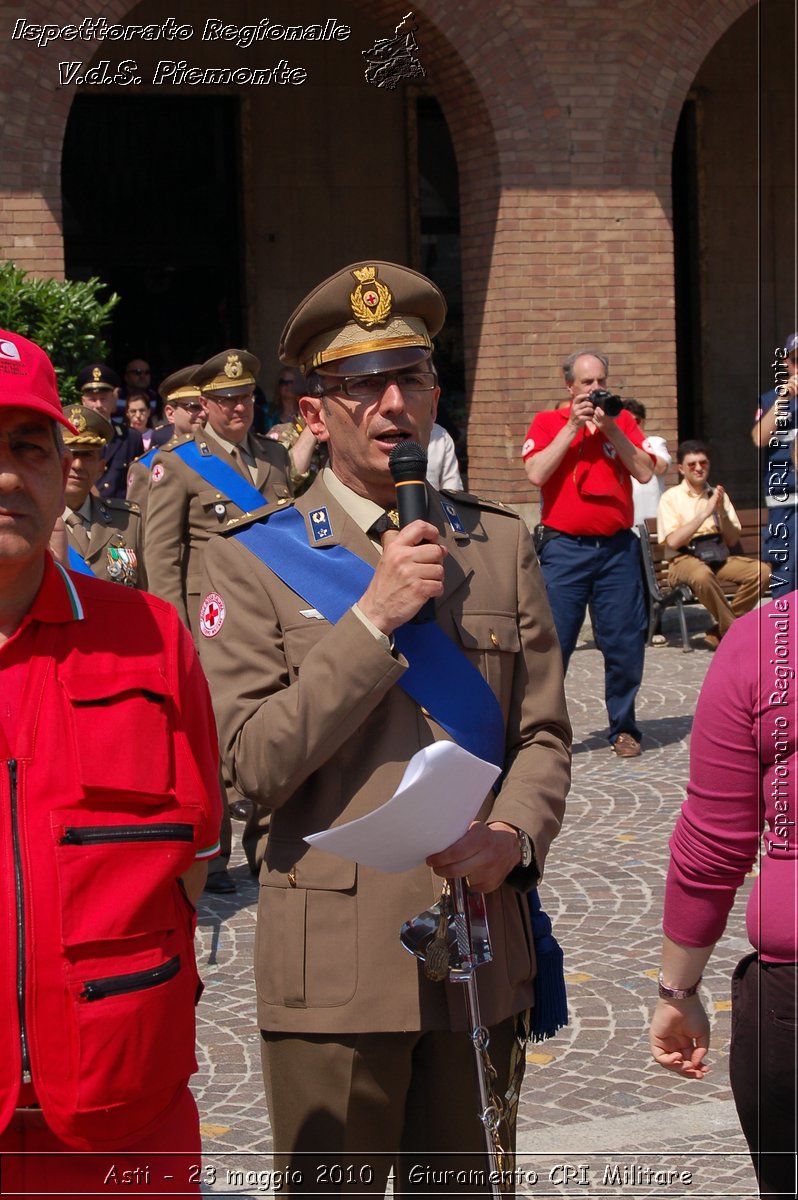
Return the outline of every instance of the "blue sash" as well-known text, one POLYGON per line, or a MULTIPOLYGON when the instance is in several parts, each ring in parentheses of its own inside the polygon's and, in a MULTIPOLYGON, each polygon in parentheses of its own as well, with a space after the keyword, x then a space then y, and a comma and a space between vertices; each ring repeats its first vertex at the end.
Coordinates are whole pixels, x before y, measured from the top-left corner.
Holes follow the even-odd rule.
POLYGON ((161 447, 159 446, 152 446, 149 450, 135 461, 142 464, 149 470, 151 469, 153 459, 155 455, 161 447))
MULTIPOLYGON (((408 623, 394 631, 395 644, 410 663, 398 685, 433 717, 459 745, 484 760, 501 766, 505 755, 504 717, 495 695, 480 673, 435 622, 419 625, 408 623)), ((313 548, 307 542, 304 519, 293 507, 273 513, 267 520, 255 523, 234 535, 285 584, 310 603, 333 624, 363 595, 374 573, 373 568, 342 545, 313 548)))
POLYGON ((177 455, 204 480, 216 489, 246 513, 262 507, 267 503, 264 497, 254 485, 243 478, 236 470, 214 454, 202 455, 194 441, 189 441, 178 446, 170 452, 177 455))
POLYGON ((74 572, 86 575, 93 576, 94 574, 79 553, 70 545, 68 547, 68 568, 74 572))

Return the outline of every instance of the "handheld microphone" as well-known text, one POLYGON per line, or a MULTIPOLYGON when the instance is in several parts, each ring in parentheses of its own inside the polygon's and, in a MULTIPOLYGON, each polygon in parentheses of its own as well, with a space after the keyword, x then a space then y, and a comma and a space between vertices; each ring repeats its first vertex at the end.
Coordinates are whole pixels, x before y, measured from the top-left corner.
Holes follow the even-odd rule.
MULTIPOLYGON (((389 468, 395 484, 400 528, 403 528, 415 520, 426 519, 428 505, 426 483, 427 455, 419 444, 411 441, 402 441, 395 446, 389 456, 389 468)), ((413 623, 427 623, 435 619, 435 610, 434 601, 430 598, 422 606, 417 614, 412 619, 413 623)))

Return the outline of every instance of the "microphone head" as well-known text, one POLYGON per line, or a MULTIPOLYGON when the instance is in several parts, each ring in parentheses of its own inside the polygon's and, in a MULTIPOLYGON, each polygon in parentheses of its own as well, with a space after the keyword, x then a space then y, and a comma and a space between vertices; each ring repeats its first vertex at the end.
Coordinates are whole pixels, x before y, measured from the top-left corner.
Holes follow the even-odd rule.
POLYGON ((428 462, 426 452, 418 443, 411 441, 401 441, 393 448, 389 456, 389 468, 395 483, 417 480, 422 482, 425 480, 428 462))

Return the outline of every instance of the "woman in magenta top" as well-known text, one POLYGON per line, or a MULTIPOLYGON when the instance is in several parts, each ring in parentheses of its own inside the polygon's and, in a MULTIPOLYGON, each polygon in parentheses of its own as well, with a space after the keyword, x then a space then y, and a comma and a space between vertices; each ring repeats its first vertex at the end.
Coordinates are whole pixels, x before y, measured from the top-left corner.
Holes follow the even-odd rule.
POLYGON ((792 592, 737 620, 716 652, 700 695, 692 736, 687 797, 673 833, 663 921, 664 936, 658 1000, 650 1031, 651 1050, 658 1064, 697 1080, 708 1071, 709 1023, 697 991, 703 969, 724 929, 736 892, 758 858, 760 870, 747 905, 747 932, 754 950, 737 965, 732 982, 732 1034, 730 1050, 730 1078, 741 1125, 749 1145, 761 1191, 796 1196, 796 961, 798 957, 798 680, 798 593, 792 592))

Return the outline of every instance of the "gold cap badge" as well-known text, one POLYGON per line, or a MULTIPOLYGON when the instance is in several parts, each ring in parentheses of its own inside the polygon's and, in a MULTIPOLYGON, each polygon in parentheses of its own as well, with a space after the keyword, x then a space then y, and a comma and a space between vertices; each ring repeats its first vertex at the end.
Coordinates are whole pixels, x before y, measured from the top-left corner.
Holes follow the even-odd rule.
POLYGON ((243 367, 240 358, 237 354, 232 354, 227 356, 227 360, 224 367, 224 374, 230 379, 239 379, 243 373, 243 367))
POLYGON ((350 296, 350 304, 353 317, 360 324, 366 328, 385 323, 391 315, 393 297, 389 288, 377 278, 378 269, 375 265, 352 270, 352 274, 358 281, 358 285, 350 296))

